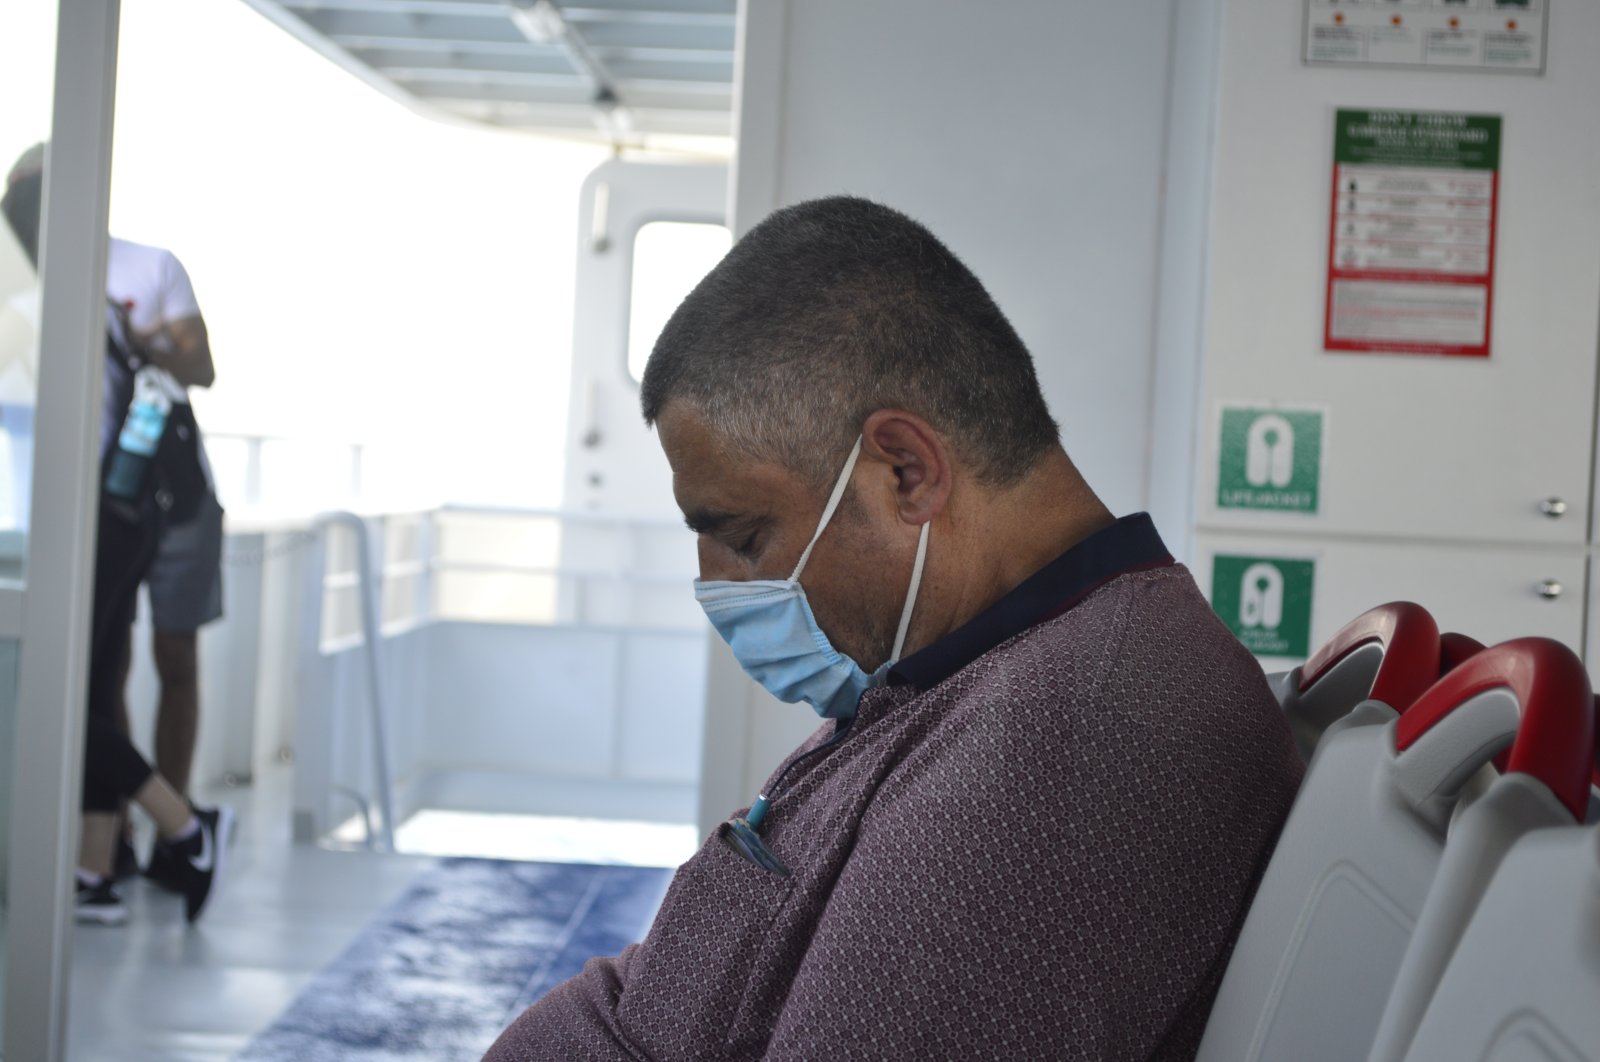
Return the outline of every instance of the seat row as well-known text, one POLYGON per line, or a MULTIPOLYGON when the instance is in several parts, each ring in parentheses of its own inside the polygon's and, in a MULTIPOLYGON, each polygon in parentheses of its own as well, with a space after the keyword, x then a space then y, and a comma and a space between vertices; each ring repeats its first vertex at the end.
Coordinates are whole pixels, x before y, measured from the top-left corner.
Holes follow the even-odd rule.
POLYGON ((1596 700, 1583 664, 1569 649, 1549 639, 1523 638, 1487 648, 1461 633, 1441 633, 1426 609, 1403 601, 1371 610, 1345 627, 1300 669, 1269 677, 1309 768, 1254 898, 1220 987, 1199 1056, 1205 1062, 1256 1060, 1414 1062, 1453 1060, 1600 1062, 1600 814, 1600 775, 1596 769, 1596 700))

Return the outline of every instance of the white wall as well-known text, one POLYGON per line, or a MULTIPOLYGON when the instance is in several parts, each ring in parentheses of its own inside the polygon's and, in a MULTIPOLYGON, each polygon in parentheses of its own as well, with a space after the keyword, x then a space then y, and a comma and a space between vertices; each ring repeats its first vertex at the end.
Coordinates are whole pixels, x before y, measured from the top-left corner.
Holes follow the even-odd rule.
MULTIPOLYGON (((1034 353, 1043 387, 1071 452, 1109 504, 1120 513, 1143 507, 1151 356, 1160 215, 1171 4, 1158 0, 1087 6, 1040 0, 990 7, 952 0, 807 0, 803 3, 751 3, 746 33, 782 35, 782 80, 770 97, 744 99, 740 136, 758 122, 779 131, 775 160, 764 166, 741 154, 734 205, 736 227, 744 232, 772 209, 814 197, 847 192, 884 201, 930 226, 984 281, 1034 353)), ((773 72, 746 70, 747 86, 773 72)))
POLYGON ((700 631, 630 630, 615 628, 439 623, 432 626, 426 650, 428 660, 422 699, 427 708, 414 761, 417 770, 472 769, 560 778, 617 779, 684 784, 694 781, 698 766, 698 695, 703 686, 704 635, 700 631))
POLYGON ((1409 597, 1432 609, 1442 624, 1490 642, 1521 635, 1549 635, 1582 649, 1600 297, 1600 72, 1600 5, 1556 1, 1545 76, 1418 70, 1310 67, 1299 60, 1302 4, 1224 0, 1209 283, 1204 314, 1205 354, 1196 467, 1199 572, 1205 586, 1211 553, 1275 554, 1318 561, 1310 638, 1313 647, 1362 610, 1387 600, 1409 597), (1322 353, 1335 109, 1342 108, 1480 112, 1503 116, 1498 239, 1490 359, 1322 353), (1217 405, 1224 401, 1310 403, 1328 408, 1320 513, 1314 516, 1218 510, 1216 503, 1217 405), (1570 512, 1555 521, 1539 513, 1538 502, 1552 494, 1567 499, 1570 512), (1535 590, 1545 578, 1563 583, 1564 595, 1547 602, 1535 590))
MULTIPOLYGON (((749 0, 743 7, 738 128, 732 211, 737 236, 775 208, 825 194, 853 193, 884 201, 927 223, 985 282, 1035 355, 1041 382, 1070 452, 1107 503, 1120 515, 1148 506, 1152 390, 1174 5, 1167 0, 1071 5, 1045 0, 984 6, 957 0, 749 0)), ((741 677, 730 655, 718 645, 712 653, 700 824, 707 829, 749 798, 772 767, 817 723, 806 707, 778 705, 741 677)), ((1171 342, 1173 360, 1193 363, 1179 336, 1171 342)), ((1191 206, 1188 220, 1198 233, 1201 215, 1191 206)), ((1203 144, 1184 157, 1203 160, 1203 144)), ((1182 485, 1167 497, 1188 497, 1182 485)))
MULTIPOLYGON (((384 637, 381 658, 397 816, 401 821, 421 806, 680 822, 699 768, 699 693, 705 687, 703 632, 448 622, 432 622, 384 637)), ((302 652, 295 724, 297 837, 316 837, 354 813, 355 805, 340 787, 374 798, 377 791, 363 647, 355 645, 326 654, 302 652)))
MULTIPOLYGON (((373 557, 384 557, 383 629, 379 659, 397 823, 422 807, 680 822, 690 817, 700 754, 700 722, 708 630, 687 592, 690 536, 679 527, 577 517, 548 535, 552 521, 540 513, 457 511, 372 517, 366 521, 373 557), (528 589, 529 577, 580 600, 570 610, 528 589), (553 569, 555 540, 580 543, 553 569), (541 561, 529 541, 541 539, 549 554, 541 561), (461 576, 487 580, 456 587, 461 576)), ((223 731, 243 735, 258 764, 286 745, 295 751, 294 836, 305 841, 321 836, 355 813, 354 791, 376 803, 379 786, 360 612, 353 539, 331 533, 321 541, 276 554, 258 586, 214 630, 233 651, 224 673, 253 676, 254 697, 215 705, 223 731)))

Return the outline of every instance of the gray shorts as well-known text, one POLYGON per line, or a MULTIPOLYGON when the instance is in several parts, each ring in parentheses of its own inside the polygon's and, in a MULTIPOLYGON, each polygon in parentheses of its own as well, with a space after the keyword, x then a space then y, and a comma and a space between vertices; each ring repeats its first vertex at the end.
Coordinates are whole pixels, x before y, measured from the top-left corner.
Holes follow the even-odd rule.
POLYGON ((223 614, 221 564, 223 537, 223 510, 213 494, 208 494, 194 520, 165 530, 146 578, 154 627, 160 631, 180 633, 195 631, 223 614))

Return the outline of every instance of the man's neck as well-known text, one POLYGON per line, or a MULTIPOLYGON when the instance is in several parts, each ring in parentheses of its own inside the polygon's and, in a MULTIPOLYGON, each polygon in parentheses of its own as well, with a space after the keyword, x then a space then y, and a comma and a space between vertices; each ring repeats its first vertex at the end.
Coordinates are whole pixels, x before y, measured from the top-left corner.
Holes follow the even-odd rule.
POLYGON ((959 515, 953 513, 938 548, 943 562, 930 582, 926 609, 918 607, 928 626, 914 621, 905 654, 934 642, 982 613, 1035 573, 1074 546, 1116 522, 1114 516, 1097 497, 1062 450, 1055 450, 1042 459, 1021 483, 998 491, 973 485, 959 515))

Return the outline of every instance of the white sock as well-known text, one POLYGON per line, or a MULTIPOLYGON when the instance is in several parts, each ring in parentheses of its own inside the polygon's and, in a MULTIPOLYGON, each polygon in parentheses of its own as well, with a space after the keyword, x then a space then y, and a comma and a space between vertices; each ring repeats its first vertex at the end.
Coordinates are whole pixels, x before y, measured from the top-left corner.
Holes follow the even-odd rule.
POLYGON ((191 815, 187 823, 175 833, 162 838, 165 843, 174 844, 180 844, 197 835, 200 829, 200 823, 197 817, 191 815))
POLYGON ((100 875, 79 866, 76 871, 77 882, 81 885, 88 888, 94 888, 102 884, 105 880, 104 876, 100 875))

